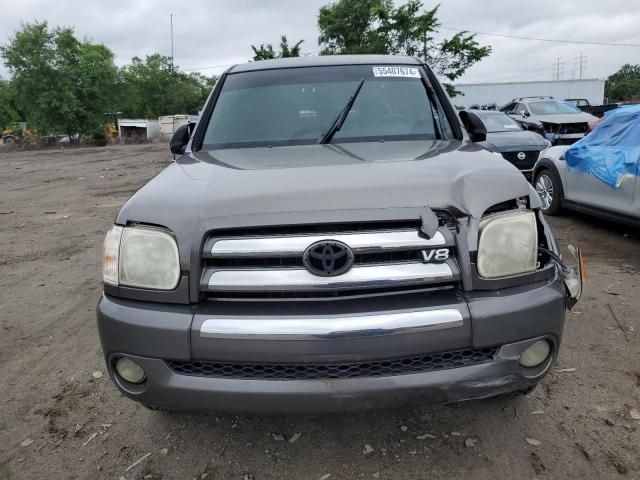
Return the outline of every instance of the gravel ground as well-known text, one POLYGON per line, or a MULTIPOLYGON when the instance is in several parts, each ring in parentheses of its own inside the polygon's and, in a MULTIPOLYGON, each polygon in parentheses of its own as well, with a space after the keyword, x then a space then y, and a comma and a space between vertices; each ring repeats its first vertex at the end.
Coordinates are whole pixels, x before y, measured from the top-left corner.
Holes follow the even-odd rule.
POLYGON ((339 416, 297 417, 264 417, 151 412, 119 395, 105 371, 97 334, 94 309, 101 293, 99 254, 104 233, 127 197, 170 161, 165 146, 138 146, 0 154, 0 479, 277 479, 358 479, 470 478, 569 479, 640 478, 640 421, 631 418, 640 410, 640 318, 640 232, 575 214, 549 219, 560 244, 581 243, 586 253, 589 278, 584 297, 567 319, 565 335, 557 366, 530 396, 339 416))

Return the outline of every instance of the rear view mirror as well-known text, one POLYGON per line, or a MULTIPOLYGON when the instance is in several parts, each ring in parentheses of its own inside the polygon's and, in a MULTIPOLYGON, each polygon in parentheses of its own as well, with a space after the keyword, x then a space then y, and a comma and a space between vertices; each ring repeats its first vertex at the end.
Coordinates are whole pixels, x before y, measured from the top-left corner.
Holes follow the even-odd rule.
POLYGON ((461 111, 459 114, 463 124, 469 135, 472 142, 482 142, 486 140, 487 132, 486 128, 480 118, 475 115, 465 111, 461 111))
POLYGON ((184 154, 187 146, 196 124, 194 123, 188 123, 177 128, 174 132, 172 137, 170 141, 170 148, 171 152, 175 155, 180 155, 184 154))

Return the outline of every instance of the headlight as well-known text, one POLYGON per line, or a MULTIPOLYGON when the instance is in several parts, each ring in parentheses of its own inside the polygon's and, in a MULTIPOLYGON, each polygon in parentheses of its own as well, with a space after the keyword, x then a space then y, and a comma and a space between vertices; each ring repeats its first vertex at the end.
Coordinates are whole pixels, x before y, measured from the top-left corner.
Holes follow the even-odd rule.
POLYGON ((103 276, 105 283, 141 288, 165 290, 173 290, 179 282, 180 272, 178 252, 175 240, 171 234, 158 228, 148 227, 127 227, 113 226, 106 235, 103 251, 103 276))
POLYGON ((104 284, 118 285, 118 257, 123 227, 115 225, 107 232, 104 242, 102 257, 102 267, 104 284))
POLYGON ((479 275, 486 278, 492 278, 524 273, 535 271, 537 263, 537 226, 534 211, 519 211, 515 212, 497 214, 480 221, 480 237, 478 249, 477 266, 479 275))

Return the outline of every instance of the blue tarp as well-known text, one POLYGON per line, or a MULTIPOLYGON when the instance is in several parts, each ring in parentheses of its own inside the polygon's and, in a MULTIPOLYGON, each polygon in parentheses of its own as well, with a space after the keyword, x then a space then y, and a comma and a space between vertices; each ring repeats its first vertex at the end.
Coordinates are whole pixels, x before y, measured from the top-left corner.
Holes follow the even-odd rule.
POLYGON ((579 171, 593 176, 614 189, 619 187, 626 175, 638 176, 639 172, 640 154, 640 105, 633 105, 618 108, 606 112, 603 121, 590 133, 585 137, 571 146, 564 154, 568 170, 579 171))

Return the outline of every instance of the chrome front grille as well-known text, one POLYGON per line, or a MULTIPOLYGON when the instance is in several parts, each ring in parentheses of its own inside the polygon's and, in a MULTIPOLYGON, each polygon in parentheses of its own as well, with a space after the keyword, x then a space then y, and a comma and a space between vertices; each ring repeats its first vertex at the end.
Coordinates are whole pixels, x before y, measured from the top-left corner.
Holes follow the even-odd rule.
POLYGON ((203 270, 200 283, 201 292, 207 297, 222 298, 228 296, 281 297, 316 296, 321 297, 343 295, 348 292, 367 293, 450 285, 458 281, 459 273, 455 257, 453 239, 448 227, 444 226, 431 238, 427 238, 419 233, 418 227, 379 228, 375 229, 369 225, 367 229, 342 227, 339 231, 333 226, 327 226, 326 232, 320 232, 317 225, 311 231, 297 230, 291 233, 277 229, 271 234, 263 229, 257 234, 249 230, 244 234, 220 232, 212 234, 206 239, 202 254, 203 260, 203 270), (314 243, 326 240, 341 242, 352 249, 354 261, 353 266, 343 274, 335 276, 317 276, 303 266, 303 256, 306 249, 314 243), (422 252, 433 249, 449 249, 449 259, 441 263, 423 263, 422 252))
POLYGON ((417 230, 403 230, 399 231, 342 233, 319 235, 283 236, 248 238, 213 239, 205 246, 205 250, 212 258, 261 257, 301 257, 307 247, 314 243, 328 238, 348 244, 355 254, 397 250, 412 250, 446 245, 445 238, 441 232, 437 232, 432 239, 427 239, 420 236, 417 230))

